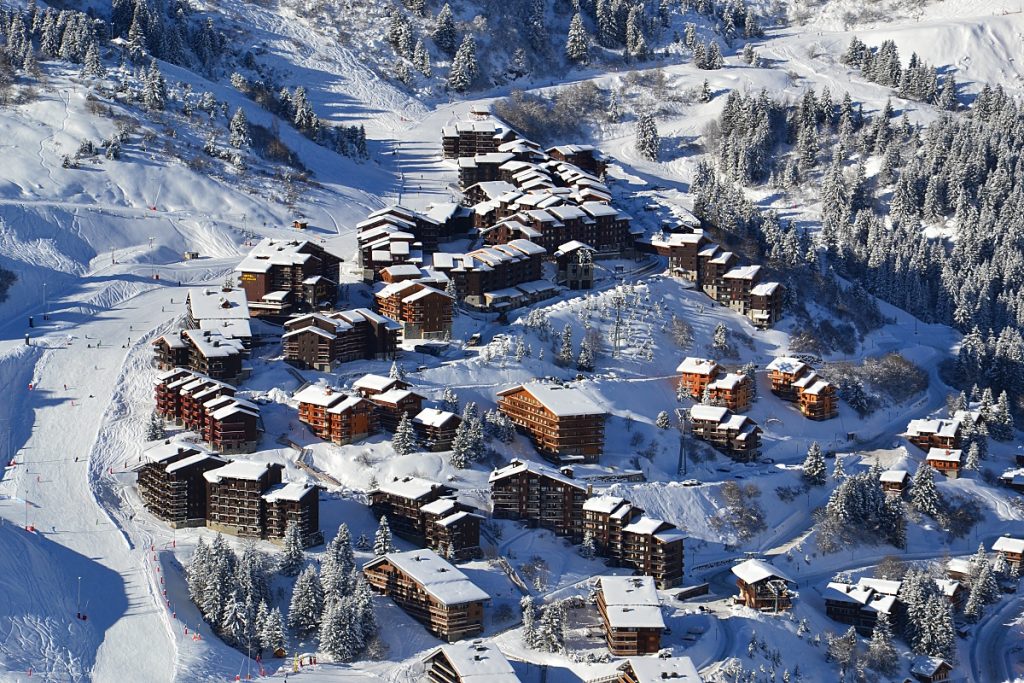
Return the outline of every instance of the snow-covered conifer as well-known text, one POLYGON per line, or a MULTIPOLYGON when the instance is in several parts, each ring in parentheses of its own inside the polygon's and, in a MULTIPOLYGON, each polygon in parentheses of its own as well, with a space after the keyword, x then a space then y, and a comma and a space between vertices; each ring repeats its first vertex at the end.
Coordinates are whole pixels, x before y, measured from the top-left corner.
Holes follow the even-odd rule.
POLYGON ((815 441, 810 446, 807 452, 803 465, 803 476, 804 480, 813 485, 818 486, 826 484, 826 466, 823 454, 819 444, 815 441))
POLYGON ((570 365, 573 361, 572 327, 568 323, 564 326, 561 338, 561 346, 556 361, 560 365, 566 366, 570 365))
POLYGON ((324 603, 324 596, 317 570, 314 566, 308 566, 299 576, 295 584, 289 608, 288 619, 289 626, 299 637, 307 637, 317 632, 320 626, 324 603))
POLYGON ((305 558, 301 529, 297 522, 291 521, 286 527, 283 544, 284 552, 278 564, 278 572, 285 576, 296 576, 301 571, 305 558))
POLYGON ((911 487, 909 499, 912 506, 920 512, 933 517, 939 513, 940 507, 940 500, 938 491, 934 481, 934 469, 923 461, 914 475, 911 487))
POLYGON ((667 429, 671 426, 670 417, 668 412, 663 410, 659 412, 657 416, 655 421, 655 425, 660 429, 667 429))
POLYGON ((238 107, 231 119, 229 126, 229 144, 233 147, 240 149, 246 148, 251 145, 249 126, 246 116, 243 109, 238 107))
POLYGON ((585 65, 589 63, 589 47, 590 37, 583 23, 581 14, 578 11, 573 17, 570 24, 565 49, 566 55, 570 61, 580 65, 585 65))
POLYGON ((646 159, 652 161, 657 161, 659 156, 660 138, 653 115, 649 112, 644 111, 638 114, 637 119, 635 137, 635 148, 640 155, 646 159))
POLYGON ((432 37, 439 50, 448 55, 454 54, 457 46, 456 42, 457 38, 453 14, 449 4, 445 3, 439 12, 436 19, 432 37))
POLYGON ((387 516, 383 515, 380 520, 378 528, 375 533, 373 548, 373 552, 374 556, 379 557, 395 551, 391 532, 388 521, 387 516))
POLYGON ((412 421, 408 413, 403 412, 396 428, 392 441, 392 445, 396 453, 400 455, 407 455, 417 450, 417 440, 412 421))
POLYGON ((479 74, 479 65, 477 61, 475 42, 471 35, 466 34, 456 52, 448 78, 448 88, 456 92, 464 92, 472 86, 479 74))

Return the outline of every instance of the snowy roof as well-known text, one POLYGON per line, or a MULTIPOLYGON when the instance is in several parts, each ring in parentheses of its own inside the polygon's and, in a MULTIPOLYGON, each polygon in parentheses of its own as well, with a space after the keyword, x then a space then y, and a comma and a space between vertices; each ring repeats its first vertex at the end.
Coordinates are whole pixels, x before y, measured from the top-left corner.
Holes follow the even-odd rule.
POLYGON ((992 547, 992 551, 1018 554, 1024 553, 1024 539, 1020 539, 1009 536, 1002 536, 995 541, 992 547))
POLYGON ((719 377, 709 384, 709 388, 728 391, 735 390, 741 384, 747 380, 746 375, 734 373, 729 373, 719 377))
POLYGON ((781 285, 777 282, 766 282, 755 285, 750 292, 754 296, 768 296, 774 293, 781 285))
POLYGON ((179 454, 190 455, 206 451, 194 444, 175 441, 169 441, 154 446, 145 450, 143 454, 146 461, 153 463, 161 463, 179 454))
POLYGON ((353 388, 381 392, 383 392, 395 386, 401 380, 374 374, 366 374, 353 383, 353 388))
POLYGON ((960 421, 955 419, 918 419, 912 420, 908 423, 907 436, 917 436, 934 435, 951 438, 955 437, 960 428, 960 421))
POLYGON ((345 395, 329 387, 317 384, 313 384, 306 387, 293 395, 293 399, 300 403, 304 403, 322 407, 328 407, 345 398, 345 395))
POLYGON ((583 242, 576 240, 572 240, 559 246, 555 252, 554 255, 558 257, 569 254, 580 249, 584 249, 590 251, 595 251, 593 247, 583 242))
POLYGON ((951 598, 955 596, 956 592, 961 588, 961 584, 958 580, 939 578, 935 578, 934 581, 936 585, 944 596, 951 598))
POLYGON ((477 183, 469 188, 467 188, 467 192, 477 187, 488 199, 494 199, 505 193, 515 191, 515 186, 505 181, 486 181, 477 183))
POLYGON ((635 683, 665 683, 666 679, 677 683, 702 683, 702 680, 695 666, 689 657, 636 657, 630 659, 618 669, 625 670, 627 666, 633 672, 635 683))
POLYGON ((545 408, 558 417, 567 417, 589 415, 606 415, 605 411, 579 390, 573 387, 535 382, 531 382, 517 386, 498 392, 499 397, 521 390, 525 390, 545 408))
POLYGON ((224 479, 258 480, 268 471, 269 467, 268 463, 241 460, 233 460, 223 467, 208 471, 204 473, 204 477, 208 482, 217 483, 224 479))
POLYGON ((659 531, 666 523, 662 520, 645 516, 643 516, 635 521, 623 528, 623 532, 627 532, 642 535, 652 535, 659 531))
POLYGON ((953 415, 953 419, 961 422, 965 422, 969 416, 972 422, 976 423, 982 420, 980 410, 956 410, 953 415))
POLYGON ((826 591, 823 595, 824 599, 859 604, 869 611, 891 614, 897 600, 896 595, 877 591, 862 580, 855 585, 839 582, 830 582, 827 586, 826 591))
POLYGON ((970 575, 972 568, 972 564, 969 559, 957 558, 950 558, 947 563, 946 566, 948 572, 964 575, 970 575))
POLYGON ((218 463, 225 463, 228 461, 218 456, 207 453, 198 453, 168 465, 164 470, 169 474, 179 470, 187 468, 193 465, 207 460, 218 463))
POLYGON ((311 243, 304 240, 286 240, 266 238, 256 245, 234 270, 238 272, 266 272, 274 265, 290 266, 291 265, 303 264, 313 255, 302 250, 311 243))
POLYGON ((377 488, 378 491, 399 497, 415 500, 424 497, 439 488, 441 484, 421 478, 409 476, 400 479, 396 479, 389 482, 380 483, 377 488))
POLYGON ((962 453, 961 449, 953 449, 931 448, 928 452, 926 459, 928 461, 951 462, 955 462, 959 463, 961 461, 962 453))
POLYGON ((194 347, 206 358, 221 357, 227 357, 239 355, 242 351, 241 341, 224 336, 217 332, 208 330, 185 330, 181 333, 189 339, 194 347))
POLYGON ((648 576, 624 577, 614 576, 606 576, 599 579, 609 625, 613 628, 665 628, 659 600, 653 577, 648 576))
POLYGON ((249 319, 231 319, 209 318, 199 320, 199 330, 206 330, 215 331, 226 337, 240 339, 247 339, 252 337, 251 327, 249 319))
POLYGON ((790 583, 796 583, 792 579, 768 563, 758 559, 749 559, 733 567, 731 572, 747 584, 754 584, 770 578, 777 578, 782 579, 790 583))
POLYGON ((421 585, 426 592, 444 605, 456 605, 471 602, 490 600, 490 595, 474 584, 459 570, 428 548, 405 552, 388 554, 370 561, 363 567, 368 569, 386 561, 421 585))
POLYGON ((250 316, 245 291, 240 289, 231 289, 226 291, 222 288, 210 287, 203 288, 198 287, 187 290, 186 301, 189 312, 195 320, 214 319, 225 319, 248 320, 250 316))
POLYGON ((727 408, 719 406, 713 406, 701 404, 696 404, 690 408, 690 416, 692 420, 710 421, 721 423, 726 417, 729 412, 727 408))
POLYGON ((790 357, 777 357, 772 362, 767 365, 766 370, 770 372, 776 371, 788 374, 792 374, 798 372, 802 369, 808 366, 798 359, 790 357))
POLYGON ((451 412, 430 408, 424 408, 413 418, 413 422, 427 426, 440 428, 444 426, 453 419, 458 420, 459 416, 451 412))
POLYGON ((346 396, 341 402, 329 407, 326 412, 332 414, 342 414, 364 402, 367 400, 358 396, 346 396))
POLYGON ((608 495, 589 497, 583 504, 583 510, 588 511, 606 514, 610 514, 618 508, 622 503, 626 502, 624 498, 608 495))
POLYGON ((420 268, 413 264, 401 264, 399 265, 394 265, 384 268, 382 272, 387 273, 390 277, 411 276, 418 277, 421 273, 420 268))
POLYGON ((952 668, 950 664, 941 658, 921 655, 917 657, 912 661, 911 672, 913 674, 931 677, 935 675, 943 666, 952 668))
POLYGON ((402 401, 411 396, 420 396, 409 390, 397 388, 393 388, 372 397, 372 401, 379 403, 397 404, 402 401))
POLYGON ((676 367, 676 372, 690 374, 710 375, 719 369, 718 364, 713 360, 704 358, 692 357, 687 357, 676 367))
POLYGON ((315 491, 316 487, 304 482, 289 482, 272 486, 262 497, 267 503, 272 503, 278 501, 298 502, 311 492, 315 491))
POLYGON ((509 464, 492 472, 489 477, 489 483, 523 472, 529 472, 555 480, 582 490, 587 490, 586 485, 567 476, 558 471, 535 462, 513 459, 509 464))
POLYGON ((236 414, 243 414, 258 418, 260 413, 256 410, 247 407, 236 401, 233 401, 232 404, 215 410, 210 416, 213 420, 222 420, 236 414))
POLYGON ((450 299, 453 297, 441 291, 431 287, 421 284, 421 289, 414 293, 404 297, 401 301, 409 303, 432 296, 439 296, 450 299))
POLYGON ((904 470, 888 470, 881 473, 880 477, 880 481, 888 483, 904 483, 909 475, 908 471, 904 470))
POLYGON ((474 517, 480 519, 484 519, 481 516, 467 511, 459 511, 443 518, 435 522, 440 526, 447 527, 468 517, 474 517))
POLYGON ((444 645, 427 655, 426 660, 431 659, 440 651, 458 675, 458 680, 464 683, 521 683, 507 659, 493 643, 486 643, 480 640, 476 640, 444 645))
POLYGON ((420 507, 420 512, 427 514, 442 515, 456 509, 458 504, 453 500, 448 498, 440 498, 420 507))
POLYGON ((902 585, 902 581, 863 577, 858 580, 858 586, 869 588, 879 593, 893 596, 897 595, 902 585))
POLYGON ((728 271, 723 277, 727 279, 735 279, 752 280, 756 278, 761 270, 761 266, 757 265, 749 265, 747 266, 737 267, 728 271))
POLYGON ((286 339, 304 334, 311 333, 329 340, 333 340, 337 338, 337 335, 317 326, 310 325, 309 327, 298 328, 282 334, 282 339, 286 339))

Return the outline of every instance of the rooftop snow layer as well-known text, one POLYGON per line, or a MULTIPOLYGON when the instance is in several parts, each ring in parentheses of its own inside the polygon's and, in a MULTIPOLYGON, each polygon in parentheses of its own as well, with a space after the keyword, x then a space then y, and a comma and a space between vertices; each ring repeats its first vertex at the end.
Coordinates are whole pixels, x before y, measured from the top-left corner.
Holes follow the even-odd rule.
POLYGON ((384 561, 388 562, 420 584, 427 593, 446 606, 489 600, 491 596, 473 583, 459 570, 428 548, 405 552, 390 553, 367 563, 364 568, 371 568, 384 561))

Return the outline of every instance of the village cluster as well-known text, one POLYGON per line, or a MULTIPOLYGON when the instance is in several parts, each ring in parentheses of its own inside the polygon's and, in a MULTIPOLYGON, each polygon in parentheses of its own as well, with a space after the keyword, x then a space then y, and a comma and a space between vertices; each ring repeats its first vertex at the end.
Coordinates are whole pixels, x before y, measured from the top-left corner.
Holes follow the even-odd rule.
MULTIPOLYGON (((718 247, 701 229, 683 225, 647 238, 615 204, 603 176, 607 160, 591 145, 562 145, 544 149, 483 115, 443 129, 442 154, 456 165, 464 200, 416 212, 396 205, 374 213, 358 225, 358 250, 353 264, 312 239, 264 239, 236 266, 237 284, 190 288, 185 298, 184 329, 154 340, 156 410, 150 446, 137 465, 139 492, 149 511, 173 527, 205 526, 232 535, 312 546, 325 541, 320 525, 321 484, 287 480, 284 465, 237 456, 257 451, 265 434, 260 405, 237 390, 253 373, 248 362, 258 336, 252 326, 277 330, 284 362, 297 369, 330 373, 351 360, 395 360, 409 340, 449 341, 458 309, 502 315, 568 290, 596 288, 602 258, 654 254, 668 259, 669 275, 685 279, 708 297, 765 329, 782 318, 782 284, 762 279, 764 269, 718 247), (335 309, 343 268, 372 290, 373 308, 335 309), (470 235, 483 246, 460 254, 440 250, 444 243, 470 235), (160 435, 169 424, 181 431, 168 439, 160 435), (546 263, 553 262, 554 280, 544 279, 546 263)), ((663 651, 662 594, 683 585, 685 533, 669 521, 650 515, 627 499, 595 490, 591 478, 576 478, 577 469, 600 462, 609 413, 571 383, 535 380, 495 389, 487 427, 521 431, 548 464, 516 458, 490 472, 487 506, 468 505, 450 484, 410 475, 376 483, 366 493, 367 504, 383 526, 419 549, 400 552, 391 547, 361 568, 371 589, 391 599, 445 644, 424 659, 431 682, 519 681, 498 647, 479 640, 491 596, 454 565, 482 557, 481 533, 488 520, 517 520, 529 527, 546 529, 621 572, 592 580, 608 652, 624 658, 616 682, 700 681, 691 659, 663 651)), ((479 443, 483 420, 473 410, 458 414, 392 365, 390 375, 367 374, 341 387, 308 382, 292 394, 289 408, 313 436, 343 446, 386 432, 396 452, 452 452, 453 462, 479 443)), ((712 358, 684 357, 675 373, 679 399, 693 402, 681 419, 686 432, 739 462, 758 460, 762 428, 746 415, 755 397, 757 372, 727 368, 712 358)), ((862 579, 828 584, 827 616, 869 635, 883 613, 895 626, 902 618, 899 581, 862 579)), ((763 368, 773 395, 811 421, 830 420, 839 414, 837 388, 800 358, 777 357, 763 368)), ((734 565, 738 604, 773 613, 788 610, 798 595, 793 577, 759 558, 734 565)), ((927 452, 927 464, 954 477, 962 464, 959 440, 962 422, 976 423, 981 416, 962 410, 949 419, 911 421, 906 437, 927 452)), ((1016 571, 1020 569, 1024 541, 1004 536, 991 549, 1016 571)), ((912 670, 921 682, 946 680, 951 664, 925 657, 912 670)), ((952 561, 947 578, 936 581, 936 589, 961 608, 964 594, 952 561)), ((886 471, 880 477, 887 495, 902 497, 910 476, 904 471, 886 471)), ((1007 483, 1023 487, 1020 471, 1007 483)))

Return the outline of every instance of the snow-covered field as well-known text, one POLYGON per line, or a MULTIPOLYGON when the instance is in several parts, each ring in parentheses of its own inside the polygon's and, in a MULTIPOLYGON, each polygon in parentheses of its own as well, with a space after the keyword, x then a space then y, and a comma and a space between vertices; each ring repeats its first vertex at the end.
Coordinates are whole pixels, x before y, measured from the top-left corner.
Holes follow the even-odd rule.
MULTIPOLYGON (((188 600, 182 570, 203 530, 170 530, 145 512, 126 469, 140 456, 152 403, 151 339, 173 327, 183 311, 183 284, 222 282, 253 238, 295 235, 287 226, 298 214, 310 220, 309 237, 328 241, 347 257, 354 248, 354 224, 369 211, 399 199, 414 209, 452 197, 453 167, 439 159, 440 127, 507 93, 507 86, 463 101, 420 101, 371 73, 350 49, 312 33, 304 51, 302 24, 262 3, 242 3, 233 14, 268 42, 281 68, 332 77, 309 85, 311 100, 334 120, 367 123, 372 159, 359 163, 327 151, 285 126, 281 136, 316 178, 289 209, 269 179, 242 173, 208 174, 191 169, 186 157, 202 147, 204 127, 108 101, 114 116, 97 113, 76 70, 46 64, 47 82, 29 102, 7 105, 0 113, 4 182, 0 184, 0 265, 18 277, 0 309, 0 461, 13 461, 0 482, 0 681, 221 681, 258 672, 261 667, 214 636, 188 600), (125 117, 138 125, 120 160, 98 158, 72 170, 61 166, 83 139, 107 139, 125 117), (199 251, 199 260, 183 261, 185 251, 199 251)), ((653 425, 659 411, 678 409, 672 372, 684 355, 708 355, 717 324, 751 340, 729 364, 759 363, 789 351, 791 323, 763 332, 647 263, 627 264, 623 280, 636 304, 625 345, 613 358, 607 344, 581 390, 610 413, 604 471, 641 469, 646 482, 599 485, 686 531, 687 583, 711 582, 712 596, 692 605, 666 597, 666 617, 673 631, 664 643, 713 675, 730 656, 754 667, 773 649, 800 663, 806 680, 836 681, 837 671, 796 627, 805 618, 813 635, 845 630, 824 616, 820 592, 836 570, 866 572, 897 550, 884 545, 822 555, 815 548, 811 512, 826 501, 833 483, 783 503, 775 490, 800 484, 800 465, 812 440, 838 453, 850 473, 880 457, 886 466, 915 470, 924 454, 898 437, 910 419, 940 413, 949 392, 936 368, 959 344, 959 334, 882 305, 890 323, 866 336, 852 361, 896 350, 929 371, 928 391, 862 418, 843 406, 838 420, 813 423, 770 394, 762 375, 750 417, 764 427, 764 463, 745 467, 721 457, 691 459, 680 475, 677 433, 653 425), (791 617, 772 617, 729 606, 728 561, 746 553, 766 555, 799 580, 801 596, 791 617), (723 513, 724 483, 757 484, 766 528, 743 542, 710 521, 723 513), (695 342, 680 349, 666 327, 673 314, 691 323, 695 342), (754 634, 765 646, 748 662, 746 649, 754 634)), ((663 138, 696 141, 720 112, 727 90, 768 91, 795 99, 807 88, 847 91, 868 110, 880 109, 891 93, 838 62, 853 32, 871 46, 893 38, 902 52, 954 70, 968 100, 985 83, 999 83, 1013 95, 1024 94, 1024 16, 1011 0, 956 0, 894 9, 889 20, 849 17, 857 8, 844 0, 826 3, 803 24, 773 30, 757 45, 764 65, 756 69, 727 54, 727 68, 708 72, 670 58, 660 64, 669 88, 683 93, 708 80, 715 100, 684 103, 658 122, 663 138)), ((410 474, 452 483, 467 501, 486 506, 487 465, 455 470, 444 453, 397 455, 383 436, 342 448, 317 442, 298 423, 290 396, 299 381, 275 360, 272 346, 252 360, 257 371, 241 390, 264 399, 265 442, 251 458, 286 462, 290 478, 307 476, 292 463, 297 453, 276 441, 282 433, 309 447, 310 462, 342 483, 322 501, 321 524, 329 540, 341 522, 371 537, 377 523, 362 502, 370 480, 410 474)), ((466 314, 456 320, 456 341, 481 332, 488 351, 437 359, 407 352, 401 362, 417 390, 436 402, 446 387, 485 410, 494 408, 495 391, 536 376, 576 377, 554 363, 554 344, 528 325, 523 310, 508 325, 466 314), (533 353, 517 362, 512 350, 520 337, 533 353)), ((635 152, 631 125, 614 123, 593 140, 612 158, 615 190, 638 222, 652 229, 661 213, 645 215, 643 204, 690 207, 686 193, 699 154, 673 154, 669 161, 649 162, 635 152)), ((1022 534, 1024 515, 1013 492, 988 485, 974 474, 938 487, 977 500, 985 521, 956 541, 930 523, 911 524, 904 559, 920 561, 967 555, 1004 533, 1022 534)), ((489 619, 484 635, 511 657, 523 681, 573 682, 606 676, 613 665, 581 663, 524 648, 517 626, 519 591, 495 564, 482 559, 461 567, 494 597, 490 615, 504 604, 517 616, 504 623, 489 619)), ((519 571, 543 557, 542 581, 531 589, 537 600, 585 592, 586 579, 609 570, 548 533, 501 523, 501 538, 487 547, 519 571)), ((388 651, 383 660, 306 668, 296 678, 303 681, 423 681, 419 658, 439 643, 394 605, 378 598, 377 614, 388 651)), ((1012 594, 991 609, 960 647, 956 676, 982 683, 1024 673, 1024 661, 1015 647, 1024 600, 1012 594)), ((607 307, 618 281, 606 273, 596 292, 537 304, 558 334, 569 323, 578 344, 585 320, 607 335, 607 307)), ((164 64, 167 77, 210 92, 268 127, 272 116, 230 87, 164 64)), ((585 71, 534 84, 540 92, 583 79, 609 90, 625 84, 626 73, 585 71)), ((587 637, 593 609, 573 615, 576 649, 603 653, 602 641, 587 637)), ((351 363, 337 376, 303 373, 342 386, 363 372, 388 372, 383 363, 351 363)), ((1000 470, 1013 464, 1017 443, 993 443, 988 466, 1000 470)), ((812 196, 806 205, 778 207, 795 220, 814 220, 819 210, 812 196)), ((893 100, 923 123, 937 115, 928 105, 893 100)), ((500 455, 539 459, 520 435, 500 455)), ((267 660, 263 673, 282 679, 291 661, 267 660)))

